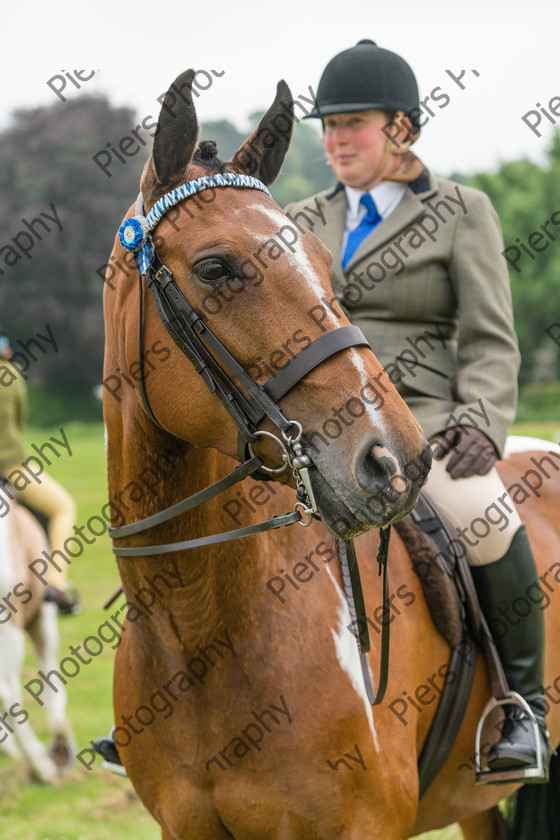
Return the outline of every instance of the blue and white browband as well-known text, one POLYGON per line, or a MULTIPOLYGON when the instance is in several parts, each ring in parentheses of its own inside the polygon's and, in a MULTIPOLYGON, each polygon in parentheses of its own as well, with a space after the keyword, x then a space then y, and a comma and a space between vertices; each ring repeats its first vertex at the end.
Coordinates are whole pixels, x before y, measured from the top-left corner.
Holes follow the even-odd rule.
POLYGON ((188 182, 169 192, 156 202, 146 217, 141 215, 137 215, 124 221, 119 230, 119 235, 122 245, 130 251, 136 252, 145 247, 149 235, 157 226, 162 218, 171 208, 193 195, 202 191, 219 187, 231 187, 255 189, 259 190, 270 196, 270 192, 262 182, 248 175, 228 173, 202 177, 188 182))

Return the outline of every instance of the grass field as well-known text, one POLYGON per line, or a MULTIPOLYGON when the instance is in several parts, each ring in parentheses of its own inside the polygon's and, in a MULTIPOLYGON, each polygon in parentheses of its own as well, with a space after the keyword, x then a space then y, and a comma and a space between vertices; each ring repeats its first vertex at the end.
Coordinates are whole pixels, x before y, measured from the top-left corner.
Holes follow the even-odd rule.
MULTIPOLYGON (((57 787, 43 787, 29 782, 22 766, 0 754, 0 840, 149 840, 159 840, 160 833, 157 826, 136 798, 129 781, 96 768, 89 772, 79 765, 68 773, 57 787)), ((67 424, 64 429, 72 450, 71 458, 65 453, 49 467, 49 472, 71 492, 78 504, 77 524, 82 526, 93 514, 98 514, 106 499, 106 475, 102 425, 67 424)), ((60 620, 61 646, 61 658, 70 644, 78 644, 107 618, 100 606, 120 583, 107 536, 97 539, 71 566, 69 574, 81 593, 84 610, 81 615, 60 620)), ((108 644, 101 655, 68 682, 69 714, 80 750, 88 745, 89 740, 109 731, 112 724, 111 686, 114 655, 108 644)), ((37 735, 47 742, 47 729, 43 712, 26 693, 25 705, 37 735)), ((557 440, 559 429, 557 424, 525 424, 514 431, 557 440)), ((460 833, 456 827, 423 835, 424 840, 458 840, 460 833)), ((59 429, 31 429, 27 436, 28 442, 40 445, 59 429)), ((35 675, 33 658, 28 653, 23 678, 25 683, 35 675)))

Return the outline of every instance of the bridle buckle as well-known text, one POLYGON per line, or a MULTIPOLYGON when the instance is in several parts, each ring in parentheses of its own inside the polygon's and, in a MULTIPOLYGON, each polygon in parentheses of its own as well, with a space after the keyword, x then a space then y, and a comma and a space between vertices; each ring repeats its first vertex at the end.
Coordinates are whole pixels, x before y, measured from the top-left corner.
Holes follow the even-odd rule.
POLYGON ((171 278, 172 274, 170 270, 162 263, 158 269, 154 272, 154 277, 157 282, 160 283, 160 275, 165 273, 166 274, 171 278))

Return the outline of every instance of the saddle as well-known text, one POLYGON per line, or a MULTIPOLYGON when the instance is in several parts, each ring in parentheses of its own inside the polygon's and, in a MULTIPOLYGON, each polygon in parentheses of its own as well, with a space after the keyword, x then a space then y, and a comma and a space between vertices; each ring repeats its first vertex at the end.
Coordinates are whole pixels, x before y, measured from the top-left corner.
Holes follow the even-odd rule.
POLYGON ((422 584, 427 604, 436 627, 451 647, 451 651, 445 680, 434 719, 418 761, 419 785, 419 797, 423 795, 445 762, 460 728, 470 696, 474 675, 477 649, 476 640, 480 639, 481 613, 468 564, 456 549, 451 530, 441 513, 423 490, 414 510, 394 526, 409 552, 416 573, 422 584))

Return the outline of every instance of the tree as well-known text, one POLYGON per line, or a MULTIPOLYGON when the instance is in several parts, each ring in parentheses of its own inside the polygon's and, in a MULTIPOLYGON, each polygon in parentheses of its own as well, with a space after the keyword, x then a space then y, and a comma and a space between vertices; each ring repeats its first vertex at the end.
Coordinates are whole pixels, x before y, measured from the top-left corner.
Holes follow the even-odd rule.
POLYGON ((488 194, 499 215, 504 235, 505 253, 510 273, 516 327, 522 356, 520 379, 521 384, 545 378, 557 378, 560 370, 558 349, 546 334, 545 329, 552 321, 557 319, 559 311, 558 280, 560 276, 560 247, 555 243, 559 237, 560 211, 554 223, 550 220, 559 209, 557 197, 560 193, 560 135, 556 131, 544 168, 526 159, 502 164, 496 173, 482 173, 471 177, 469 183, 488 194), (552 358, 553 362, 543 369, 543 358, 552 358))
POLYGON ((111 107, 105 98, 85 96, 49 107, 16 112, 13 125, 4 132, 0 146, 0 217, 4 234, 0 248, 0 302, 3 324, 12 339, 27 341, 48 324, 58 346, 57 355, 47 355, 33 366, 33 378, 56 388, 87 394, 101 380, 103 355, 102 272, 97 270, 108 260, 117 228, 138 191, 139 177, 147 151, 140 143, 137 155, 120 161, 106 146, 118 149, 122 138, 129 136, 136 123, 131 109, 111 107), (34 240, 28 258, 19 250, 19 243, 30 246, 21 231, 34 240), (92 158, 104 150, 97 160, 113 162, 103 170, 92 158), (59 223, 47 220, 46 215, 59 218, 59 223))
MULTIPOLYGON (((326 163, 325 153, 318 132, 310 125, 300 121, 295 127, 292 141, 279 177, 269 190, 281 207, 334 185, 334 178, 326 163)), ((207 122, 202 126, 201 137, 217 141, 219 158, 225 161, 230 159, 258 124, 265 111, 256 111, 249 115, 250 127, 247 133, 240 132, 228 121, 207 122)))

